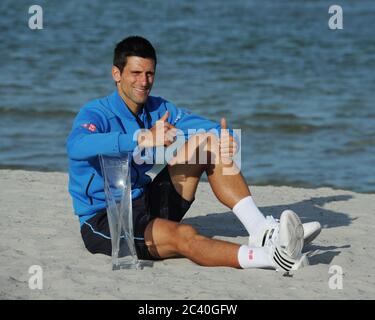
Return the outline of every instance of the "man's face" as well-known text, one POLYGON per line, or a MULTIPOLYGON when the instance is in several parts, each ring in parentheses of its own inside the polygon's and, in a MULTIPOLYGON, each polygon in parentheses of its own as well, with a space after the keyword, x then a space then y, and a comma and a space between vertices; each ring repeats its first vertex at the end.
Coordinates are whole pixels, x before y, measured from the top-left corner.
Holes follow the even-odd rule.
POLYGON ((154 80, 155 70, 155 64, 153 59, 137 57, 136 56, 127 57, 127 62, 121 74, 117 67, 112 67, 112 73, 113 79, 117 82, 117 86, 120 94, 127 104, 133 111, 144 105, 151 91, 154 80))

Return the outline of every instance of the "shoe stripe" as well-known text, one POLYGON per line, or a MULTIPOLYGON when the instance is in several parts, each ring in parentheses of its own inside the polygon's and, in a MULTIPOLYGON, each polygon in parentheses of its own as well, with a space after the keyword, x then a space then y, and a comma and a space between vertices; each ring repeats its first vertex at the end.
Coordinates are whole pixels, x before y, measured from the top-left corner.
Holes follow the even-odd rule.
POLYGON ((268 231, 267 229, 263 237, 262 244, 261 246, 263 247, 265 243, 269 229, 268 231))
POLYGON ((280 260, 284 262, 284 264, 285 264, 291 267, 292 266, 293 266, 295 262, 288 260, 284 257, 281 254, 278 249, 279 248, 275 248, 275 252, 280 260))
POLYGON ((288 271, 292 268, 291 267, 283 263, 278 256, 274 255, 274 261, 283 269, 287 271, 288 271))
POLYGON ((275 230, 274 228, 272 229, 271 230, 269 235, 269 239, 271 239, 275 230))
POLYGON ((276 255, 275 256, 274 254, 273 259, 278 266, 279 266, 286 271, 290 271, 290 268, 286 267, 282 264, 283 263, 279 261, 276 255))
POLYGON ((289 267, 292 267, 294 264, 294 262, 289 261, 283 257, 281 255, 278 250, 278 248, 275 248, 275 254, 283 263, 289 267))

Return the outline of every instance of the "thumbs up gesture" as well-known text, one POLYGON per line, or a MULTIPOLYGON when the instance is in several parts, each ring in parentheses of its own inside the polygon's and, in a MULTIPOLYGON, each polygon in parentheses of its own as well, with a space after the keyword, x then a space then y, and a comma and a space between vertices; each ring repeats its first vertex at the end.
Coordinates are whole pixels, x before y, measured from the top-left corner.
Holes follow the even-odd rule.
POLYGON ((236 142, 233 137, 229 134, 229 129, 228 131, 227 123, 225 118, 222 118, 220 123, 221 125, 220 146, 220 152, 221 158, 225 159, 229 159, 233 157, 237 151, 238 147, 236 142))
POLYGON ((168 122, 169 112, 170 111, 166 111, 164 115, 160 118, 152 128, 148 130, 145 130, 139 134, 137 138, 138 140, 138 144, 142 147, 164 146, 168 146, 174 142, 177 133, 177 129, 173 125, 168 122))

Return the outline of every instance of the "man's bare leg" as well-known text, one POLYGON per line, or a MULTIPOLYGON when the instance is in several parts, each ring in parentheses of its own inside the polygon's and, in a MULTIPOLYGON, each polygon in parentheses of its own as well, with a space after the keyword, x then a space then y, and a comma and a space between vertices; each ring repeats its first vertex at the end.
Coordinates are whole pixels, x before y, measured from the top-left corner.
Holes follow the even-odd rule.
POLYGON ((183 256, 196 263, 203 266, 224 266, 240 268, 237 255, 240 245, 220 240, 211 239, 198 234, 192 226, 171 221, 165 219, 155 218, 147 227, 145 233, 145 240, 150 252, 154 257, 169 258, 183 256))
POLYGON ((208 180, 213 191, 220 202, 231 209, 237 203, 242 199, 251 195, 250 191, 246 182, 240 171, 236 169, 235 165, 232 160, 228 159, 224 160, 220 158, 217 138, 211 134, 207 144, 205 144, 201 151, 209 154, 207 161, 211 159, 210 163, 199 163, 199 148, 194 148, 194 144, 200 144, 197 140, 193 138, 186 143, 184 152, 177 157, 179 163, 168 167, 169 174, 176 190, 183 198, 189 201, 193 199, 201 176, 203 172, 207 173, 208 180), (195 158, 195 164, 185 163, 190 161, 195 158), (230 174, 225 174, 225 172, 230 172, 230 174))

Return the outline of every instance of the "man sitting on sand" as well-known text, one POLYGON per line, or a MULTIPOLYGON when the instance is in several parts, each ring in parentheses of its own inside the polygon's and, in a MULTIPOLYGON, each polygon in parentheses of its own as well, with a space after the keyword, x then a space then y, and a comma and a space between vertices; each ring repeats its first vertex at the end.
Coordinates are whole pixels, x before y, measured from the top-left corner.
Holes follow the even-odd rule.
POLYGON ((86 247, 90 252, 111 255, 111 243, 106 208, 103 177, 97 155, 119 155, 139 149, 171 145, 176 138, 178 129, 185 133, 190 129, 202 129, 206 132, 188 136, 184 145, 177 154, 152 181, 146 173, 152 168, 152 164, 138 164, 133 161, 131 178, 133 211, 139 219, 134 222, 134 238, 138 259, 155 260, 183 256, 202 266, 225 266, 237 268, 269 268, 288 271, 297 269, 305 259, 301 252, 304 242, 304 235, 310 242, 321 230, 318 222, 302 225, 298 216, 292 210, 285 210, 278 221, 269 216, 265 217, 254 202, 246 182, 232 160, 239 146, 223 118, 219 124, 179 108, 162 98, 150 96, 157 60, 155 51, 149 40, 134 35, 123 40, 115 46, 112 74, 117 89, 110 95, 90 102, 82 107, 75 119, 72 130, 67 141, 67 149, 69 160, 69 191, 72 197, 75 212, 79 217, 82 237, 86 247), (198 183, 204 171, 207 175, 209 183, 218 200, 233 211, 250 235, 248 245, 242 245, 204 237, 191 226, 180 222, 194 201, 198 183), (198 137, 206 140, 203 153, 211 154, 210 160, 203 163, 188 163, 193 151, 198 150, 200 144, 194 144, 198 137), (223 133, 216 134, 210 133, 210 129, 223 129, 223 133), (157 134, 158 125, 164 135, 157 134), (230 174, 224 172, 232 169, 230 174))

